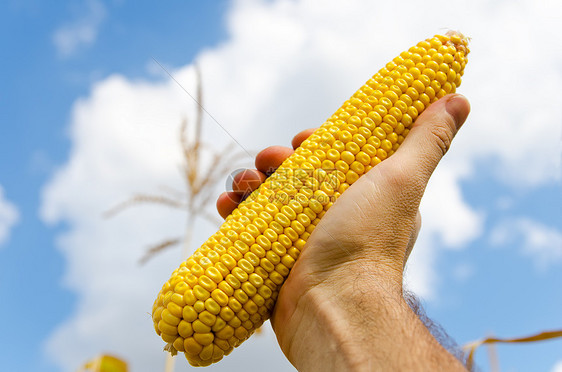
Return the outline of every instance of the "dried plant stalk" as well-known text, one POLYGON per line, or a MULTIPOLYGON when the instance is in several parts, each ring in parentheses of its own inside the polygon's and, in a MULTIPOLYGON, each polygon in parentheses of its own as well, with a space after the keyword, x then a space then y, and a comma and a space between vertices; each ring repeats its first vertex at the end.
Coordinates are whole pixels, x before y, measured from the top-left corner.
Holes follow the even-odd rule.
POLYGON ((154 255, 166 249, 167 248, 174 246, 180 243, 182 239, 178 238, 174 238, 174 239, 165 240, 158 244, 149 248, 145 254, 139 261, 140 264, 144 264, 147 261, 154 255))
POLYGON ((156 255, 167 249, 178 245, 183 241, 182 257, 187 257, 189 253, 193 226, 197 217, 201 217, 215 224, 219 225, 221 221, 207 212, 206 208, 211 202, 215 196, 214 191, 216 185, 233 166, 233 164, 241 159, 244 152, 235 150, 232 144, 225 147, 222 151, 218 151, 202 142, 203 95, 200 70, 196 64, 196 99, 197 107, 193 137, 189 138, 188 134, 190 127, 187 118, 183 119, 180 126, 179 135, 183 161, 180 171, 185 184, 186 192, 180 192, 168 186, 163 186, 162 189, 168 192, 168 195, 139 193, 109 209, 103 214, 103 218, 111 218, 127 209, 144 204, 155 204, 176 209, 185 210, 187 214, 186 227, 183 238, 165 239, 149 247, 139 261, 140 264, 144 264, 156 255), (202 156, 204 151, 210 152, 212 162, 204 169, 201 163, 202 156))
POLYGON ((558 338, 562 337, 562 328, 561 330, 545 331, 541 332, 528 336, 512 338, 503 338, 489 337, 484 339, 471 342, 467 343, 463 348, 468 352, 467 365, 468 370, 472 370, 474 366, 474 356, 476 349, 480 346, 484 344, 507 343, 519 343, 532 342, 543 341, 551 339, 558 338))

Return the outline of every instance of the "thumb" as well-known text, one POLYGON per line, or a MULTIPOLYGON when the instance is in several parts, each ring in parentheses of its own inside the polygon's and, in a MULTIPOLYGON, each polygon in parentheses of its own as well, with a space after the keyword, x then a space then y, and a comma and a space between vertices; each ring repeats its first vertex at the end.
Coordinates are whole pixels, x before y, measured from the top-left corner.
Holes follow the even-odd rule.
POLYGON ((426 185, 439 162, 448 150, 457 132, 465 121, 470 111, 470 105, 467 99, 459 94, 452 94, 444 97, 429 106, 417 119, 404 142, 394 156, 390 159, 399 164, 405 174, 415 178, 422 185, 426 185))

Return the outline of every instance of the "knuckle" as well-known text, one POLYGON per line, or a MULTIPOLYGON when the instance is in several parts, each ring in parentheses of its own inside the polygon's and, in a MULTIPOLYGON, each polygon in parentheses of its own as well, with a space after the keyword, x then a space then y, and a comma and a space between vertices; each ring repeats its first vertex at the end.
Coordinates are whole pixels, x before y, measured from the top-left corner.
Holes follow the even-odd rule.
POLYGON ((438 124, 434 125, 429 128, 429 133, 432 139, 437 146, 440 151, 442 156, 446 154, 450 148, 454 135, 451 128, 451 124, 445 121, 438 124))

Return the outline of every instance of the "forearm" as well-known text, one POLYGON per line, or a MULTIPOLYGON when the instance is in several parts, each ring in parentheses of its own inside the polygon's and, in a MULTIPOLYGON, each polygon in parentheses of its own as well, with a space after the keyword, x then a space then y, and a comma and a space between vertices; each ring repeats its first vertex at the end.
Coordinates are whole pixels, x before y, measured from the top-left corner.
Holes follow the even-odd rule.
POLYGON ((341 275, 346 277, 347 281, 337 280, 338 286, 334 285, 328 280, 313 286, 300 297, 297 305, 287 319, 283 319, 288 330, 292 328, 293 336, 285 345, 281 345, 288 357, 301 372, 316 371, 423 371, 445 370, 450 371, 465 371, 463 365, 440 345, 402 298, 400 289, 375 280, 385 276, 360 273, 354 273, 347 269, 341 275))

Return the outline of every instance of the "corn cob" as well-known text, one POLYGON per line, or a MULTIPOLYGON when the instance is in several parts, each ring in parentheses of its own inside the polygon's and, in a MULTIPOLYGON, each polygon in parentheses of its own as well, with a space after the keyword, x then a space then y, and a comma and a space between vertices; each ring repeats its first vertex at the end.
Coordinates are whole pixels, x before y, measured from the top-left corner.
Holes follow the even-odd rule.
POLYGON ((403 141, 416 118, 433 102, 456 89, 460 85, 469 50, 467 40, 462 34, 452 32, 422 41, 396 57, 371 78, 318 129, 256 190, 232 212, 217 232, 212 236, 186 261, 181 264, 163 286, 153 306, 152 313, 155 330, 167 344, 165 349, 172 353, 183 352, 191 365, 206 366, 218 361, 249 337, 270 316, 280 289, 313 230, 325 213, 340 195, 362 175, 395 152, 403 141))

